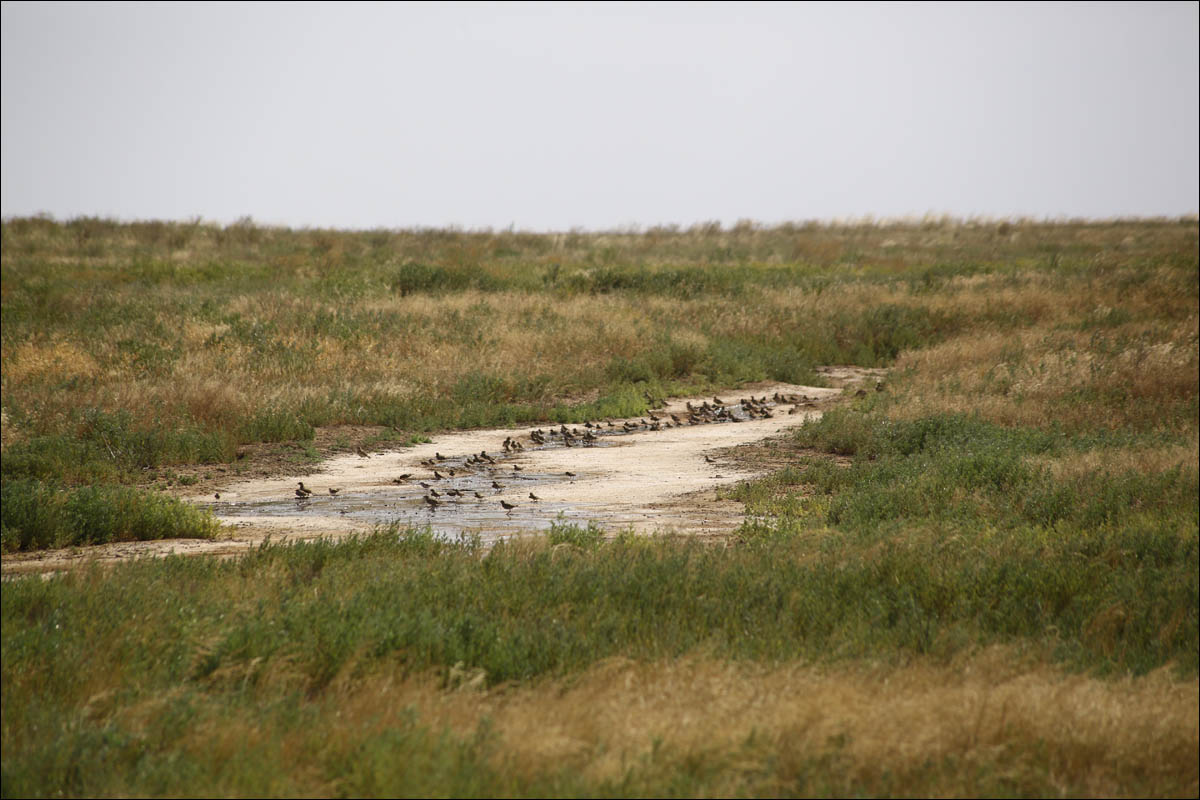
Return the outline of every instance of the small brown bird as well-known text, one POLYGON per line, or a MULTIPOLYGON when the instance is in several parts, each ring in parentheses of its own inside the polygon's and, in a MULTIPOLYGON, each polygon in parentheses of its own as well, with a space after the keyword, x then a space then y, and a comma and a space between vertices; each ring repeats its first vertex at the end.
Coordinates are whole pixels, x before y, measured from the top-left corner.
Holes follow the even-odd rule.
POLYGON ((365 450, 365 449, 360 446, 356 446, 355 450, 357 455, 364 458, 370 458, 369 454, 365 450))
POLYGON ((434 471, 433 469, 433 476, 435 480, 441 480, 445 477, 442 475, 435 469, 434 471))
POLYGON ((438 461, 443 461, 447 459, 439 453, 435 451, 435 459, 438 461))
POLYGON ((707 455, 704 456, 706 462, 712 464, 710 463, 715 463, 714 459, 713 459, 707 455))
POLYGON ((473 493, 476 499, 484 499, 484 496, 477 491, 476 491, 473 493))
POLYGON ((867 391, 860 389, 855 392, 855 397, 861 398, 867 396, 867 391))
POLYGON ((308 489, 304 486, 302 481, 298 483, 299 488, 297 491, 297 495, 306 497, 311 495, 312 491, 308 489))
POLYGON ((515 472, 517 472, 522 471, 522 467, 519 466, 513 463, 512 467, 515 472))
POLYGON ((424 488, 429 489, 432 485, 428 483, 420 480, 419 485, 424 488))
POLYGON ((429 496, 424 496, 423 500, 430 506, 431 510, 435 509, 441 504, 436 500, 429 496))
POLYGON ((530 492, 528 497, 532 500, 537 501, 541 500, 534 493, 530 492))
POLYGON ((214 497, 216 500, 220 500, 220 493, 216 493, 215 492, 214 497))
POLYGON ((331 487, 327 490, 331 496, 336 496, 340 490, 340 488, 335 488, 331 487))
POLYGON ((505 488, 496 481, 492 481, 492 488, 496 489, 497 490, 502 490, 505 488))
POLYGON ((569 477, 575 477, 576 475, 577 474, 570 471, 565 471, 565 475, 569 477))
POLYGON ((508 512, 517 507, 517 504, 511 504, 505 501, 501 500, 500 503, 508 512))
POLYGON ((429 491, 430 495, 434 497, 439 497, 441 496, 437 491, 436 489, 430 488, 429 491))

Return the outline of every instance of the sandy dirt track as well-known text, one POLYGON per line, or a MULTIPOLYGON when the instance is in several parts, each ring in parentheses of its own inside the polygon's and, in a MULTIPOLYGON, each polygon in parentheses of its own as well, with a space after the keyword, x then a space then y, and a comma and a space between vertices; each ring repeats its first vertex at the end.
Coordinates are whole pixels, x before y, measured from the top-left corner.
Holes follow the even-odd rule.
MULTIPOLYGON (((444 534, 473 530, 486 539, 522 531, 545 529, 555 520, 585 523, 592 520, 611 530, 651 531, 669 529, 701 535, 726 534, 742 522, 742 503, 717 499, 717 489, 769 471, 764 467, 721 457, 730 448, 766 439, 817 415, 844 392, 841 387, 871 382, 883 371, 852 368, 823 368, 834 389, 765 382, 726 392, 720 399, 735 409, 743 397, 767 398, 773 417, 735 422, 707 423, 650 430, 641 425, 649 418, 628 420, 639 429, 621 432, 622 419, 605 428, 595 446, 562 446, 560 438, 540 447, 530 441, 530 427, 466 431, 438 435, 428 444, 364 456, 352 454, 330 458, 315 473, 231 482, 219 489, 219 502, 210 495, 184 499, 211 508, 227 524, 218 539, 126 542, 84 548, 5 555, 2 562, 4 575, 61 570, 89 560, 110 562, 145 556, 239 553, 270 539, 276 541, 334 537, 367 530, 382 522, 427 525, 444 534), (505 455, 501 445, 507 436, 523 442, 524 451, 505 455), (497 464, 464 465, 467 456, 487 452, 497 464), (425 499, 429 491, 421 482, 440 492, 440 506, 431 510, 425 499), (298 500, 294 493, 300 480, 315 493, 310 500, 298 500), (808 403, 772 402, 775 395, 807 397, 808 403), (446 497, 446 489, 461 489, 463 498, 446 497), (435 480, 430 460, 435 462, 443 478, 435 480), (517 507, 506 512, 500 500, 517 507), (395 482, 405 472, 412 477, 395 482)), ((714 401, 714 397, 674 399, 655 413, 666 423, 672 413, 686 419, 686 406, 714 401)))

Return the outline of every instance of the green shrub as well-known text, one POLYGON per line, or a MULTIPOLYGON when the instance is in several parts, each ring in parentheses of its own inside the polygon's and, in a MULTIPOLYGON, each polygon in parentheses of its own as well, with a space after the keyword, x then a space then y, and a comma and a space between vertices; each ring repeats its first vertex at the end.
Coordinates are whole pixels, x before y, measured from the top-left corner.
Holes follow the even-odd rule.
POLYGON ((220 526, 209 512, 162 494, 111 485, 88 486, 76 489, 59 489, 38 480, 4 480, 2 509, 3 547, 6 552, 122 541, 174 538, 211 538, 220 526))

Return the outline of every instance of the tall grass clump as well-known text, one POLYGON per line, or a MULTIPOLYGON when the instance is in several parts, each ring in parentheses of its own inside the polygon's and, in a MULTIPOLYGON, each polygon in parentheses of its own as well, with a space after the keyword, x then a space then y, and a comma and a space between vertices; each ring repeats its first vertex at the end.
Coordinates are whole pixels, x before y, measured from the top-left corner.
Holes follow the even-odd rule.
POLYGON ((3 552, 132 541, 171 538, 212 538, 220 526, 209 512, 167 496, 138 489, 109 485, 87 486, 74 489, 63 489, 35 480, 16 479, 3 481, 2 536, 3 552))

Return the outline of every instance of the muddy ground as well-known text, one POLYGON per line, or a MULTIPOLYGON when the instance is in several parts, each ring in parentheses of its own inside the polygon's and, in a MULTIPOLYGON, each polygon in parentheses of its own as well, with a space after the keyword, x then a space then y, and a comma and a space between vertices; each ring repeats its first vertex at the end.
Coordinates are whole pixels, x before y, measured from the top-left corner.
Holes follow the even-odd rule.
MULTIPOLYGON (((743 503, 720 499, 720 489, 780 467, 761 457, 760 443, 810 419, 860 385, 871 389, 883 371, 831 366, 821 369, 832 388, 773 383, 752 384, 717 396, 674 399, 645 417, 566 426, 568 435, 543 424, 544 443, 534 442, 530 427, 466 431, 436 435, 429 443, 391 449, 357 447, 316 464, 298 465, 271 455, 253 464, 248 478, 208 469, 181 495, 188 501, 211 509, 225 524, 221 537, 211 540, 164 540, 4 555, 2 565, 4 575, 56 571, 93 560, 113 562, 144 556, 240 553, 263 542, 342 536, 392 522, 430 527, 443 536, 476 534, 486 541, 520 532, 546 530, 554 523, 597 523, 609 531, 649 532, 668 529, 698 535, 719 536, 734 530, 743 521, 743 503), (518 442, 522 449, 505 450, 505 440, 518 442), (312 495, 297 497, 301 482, 312 495), (744 405, 752 397, 765 403, 744 405), (712 409, 727 408, 719 418, 712 409)), ((348 432, 323 431, 317 439, 346 445, 348 432)))

